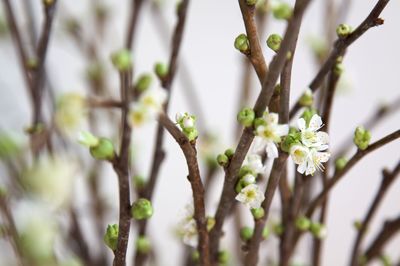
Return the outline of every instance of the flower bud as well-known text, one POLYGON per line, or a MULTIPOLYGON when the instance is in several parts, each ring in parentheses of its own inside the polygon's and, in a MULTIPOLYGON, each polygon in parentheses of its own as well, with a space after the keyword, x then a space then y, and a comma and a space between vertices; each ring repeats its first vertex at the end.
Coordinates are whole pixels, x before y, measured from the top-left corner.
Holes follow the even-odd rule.
POLYGON ((282 2, 277 4, 272 7, 272 11, 273 15, 276 19, 289 20, 292 16, 293 10, 291 6, 289 4, 285 3, 282 2))
POLYGON ((359 220, 355 220, 357 221, 354 221, 353 225, 356 230, 361 230, 361 229, 363 225, 361 221, 359 220))
POLYGON ((222 250, 218 252, 218 259, 219 265, 227 265, 227 264, 229 260, 229 254, 226 250, 222 250))
POLYGON ((317 113, 316 109, 312 108, 307 108, 307 110, 306 108, 301 116, 306 122, 307 127, 308 126, 313 115, 317 113))
POLYGON ((262 232, 262 235, 263 239, 267 239, 269 237, 270 231, 268 227, 266 226, 265 226, 262 232))
POLYGON ((207 231, 210 232, 214 226, 216 221, 215 222, 215 218, 213 217, 207 217, 207 231))
POLYGON ((241 34, 235 38, 234 47, 241 52, 245 54, 248 54, 250 49, 250 46, 249 41, 246 35, 245 34, 241 34))
POLYGON ((132 67, 132 63, 131 54, 129 50, 125 49, 121 49, 121 50, 114 52, 111 56, 111 60, 115 68, 119 71, 124 72, 130 70, 132 67))
POLYGON ((96 62, 89 65, 86 70, 86 78, 90 81, 94 82, 98 82, 101 81, 105 71, 103 66, 101 63, 97 62, 96 62))
POLYGON ((324 239, 327 235, 327 229, 325 225, 318 222, 312 222, 310 228, 311 233, 317 238, 320 239, 324 239))
POLYGON ((136 241, 136 248, 139 253, 143 254, 147 254, 151 249, 151 243, 149 239, 145 236, 139 236, 136 241))
POLYGON ((300 230, 301 231, 306 231, 310 229, 311 223, 311 222, 307 217, 301 216, 302 217, 298 217, 295 222, 296 228, 300 230))
POLYGON ((251 212, 254 218, 255 219, 257 220, 262 218, 265 214, 265 212, 263 208, 261 207, 259 208, 253 208, 252 207, 251 212))
POLYGON ((246 186, 250 184, 254 184, 256 181, 256 177, 254 175, 248 174, 243 177, 242 178, 245 185, 246 186))
POLYGON ((282 235, 284 231, 284 227, 283 224, 279 223, 275 223, 277 224, 274 224, 273 229, 274 234, 278 235, 276 236, 280 236, 282 235))
POLYGON ((78 142, 83 145, 90 148, 98 145, 100 140, 92 134, 90 132, 86 131, 80 131, 78 137, 78 142))
POLYGON ((253 6, 257 4, 257 0, 246 0, 246 4, 250 6, 253 6))
POLYGON ((256 176, 256 174, 249 166, 245 165, 246 166, 242 166, 239 171, 239 177, 243 177, 248 174, 253 175, 251 176, 256 176))
POLYGON ((291 128, 288 135, 286 135, 281 143, 281 147, 282 151, 289 153, 291 149, 291 147, 295 145, 300 143, 301 135, 296 128, 291 128))
POLYGON ((341 157, 337 159, 336 158, 335 165, 336 171, 340 171, 344 169, 348 161, 345 157, 341 157))
POLYGON ((193 262, 198 262, 200 258, 200 254, 199 254, 198 250, 194 250, 192 253, 191 257, 193 262))
POLYGON ((390 266, 394 265, 391 258, 387 255, 383 254, 379 256, 379 260, 381 261, 381 265, 386 266, 390 266))
POLYGON ((183 132, 189 140, 190 141, 191 141, 195 140, 198 136, 198 132, 196 128, 187 128, 183 129, 183 132))
POLYGON ((103 239, 105 243, 111 250, 115 251, 117 248, 117 244, 118 238, 119 228, 117 224, 112 224, 114 225, 108 225, 106 231, 105 235, 104 235, 103 239))
POLYGON ((26 67, 30 70, 36 70, 38 66, 38 62, 39 63, 37 59, 35 58, 30 58, 28 59, 27 59, 26 63, 26 67))
POLYGON ((271 34, 268 38, 266 42, 268 47, 272 50, 276 52, 278 52, 279 49, 282 41, 282 37, 278 34, 271 34))
POLYGON ((108 139, 106 138, 99 138, 99 141, 97 145, 93 146, 90 147, 90 153, 93 157, 94 158, 100 160, 113 160, 115 155, 113 143, 108 139))
POLYGON ((304 92, 299 101, 300 105, 304 107, 308 107, 312 106, 313 102, 313 94, 311 90, 312 89, 307 88, 308 89, 304 92))
POLYGON ((131 210, 132 217, 137 220, 149 219, 153 214, 153 209, 152 205, 150 201, 144 198, 140 198, 133 203, 131 210))
POLYGON ((232 158, 235 152, 234 150, 230 148, 230 149, 225 150, 225 153, 224 153, 230 160, 232 158))
POLYGON ((249 108, 244 108, 238 113, 237 118, 238 122, 242 124, 244 127, 248 127, 252 126, 253 122, 255 118, 255 113, 253 109, 249 108))
POLYGON ((2 186, 0 186, 0 198, 6 197, 7 195, 7 191, 6 187, 2 186))
POLYGON ((150 74, 142 74, 138 79, 136 83, 135 87, 139 92, 143 92, 147 90, 150 86, 152 82, 152 78, 150 74))
POLYGON ((338 62, 339 63, 337 63, 334 65, 334 69, 333 70, 335 75, 340 76, 344 71, 344 66, 343 64, 338 62))
POLYGON ((0 158, 3 159, 11 158, 13 156, 18 154, 22 149, 21 145, 17 139, 14 135, 3 132, 0 132, 0 158))
POLYGON ((266 126, 267 123, 266 122, 263 118, 259 117, 257 118, 255 118, 253 122, 253 124, 254 128, 258 128, 260 126, 266 126))
POLYGON ((365 150, 368 146, 370 142, 371 136, 370 132, 367 130, 365 130, 362 126, 358 126, 355 131, 353 140, 355 145, 361 150, 365 150))
POLYGON ((159 78, 159 79, 163 79, 168 75, 169 71, 168 66, 166 64, 159 62, 155 64, 154 70, 156 74, 159 78))
POLYGON ((348 35, 352 33, 352 27, 346 24, 340 24, 336 29, 337 36, 340 38, 344 38, 348 36, 348 35))
POLYGON ((224 167, 228 165, 229 159, 225 154, 219 154, 217 157, 217 161, 220 166, 224 167))
POLYGON ((254 231, 254 229, 247 226, 243 227, 242 227, 240 231, 240 236, 243 241, 246 242, 252 238, 254 231))
POLYGON ((43 4, 47 7, 49 7, 54 4, 54 0, 42 0, 43 4))

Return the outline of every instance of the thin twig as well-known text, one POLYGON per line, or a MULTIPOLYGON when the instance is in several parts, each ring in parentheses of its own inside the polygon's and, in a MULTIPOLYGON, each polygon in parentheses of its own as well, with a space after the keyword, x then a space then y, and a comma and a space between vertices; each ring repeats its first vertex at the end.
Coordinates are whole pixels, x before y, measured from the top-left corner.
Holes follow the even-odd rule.
POLYGON ((132 50, 133 43, 135 38, 134 38, 136 31, 138 21, 143 2, 143 0, 131 0, 131 4, 132 6, 130 10, 131 10, 130 16, 127 33, 126 35, 127 37, 125 44, 125 48, 132 50))

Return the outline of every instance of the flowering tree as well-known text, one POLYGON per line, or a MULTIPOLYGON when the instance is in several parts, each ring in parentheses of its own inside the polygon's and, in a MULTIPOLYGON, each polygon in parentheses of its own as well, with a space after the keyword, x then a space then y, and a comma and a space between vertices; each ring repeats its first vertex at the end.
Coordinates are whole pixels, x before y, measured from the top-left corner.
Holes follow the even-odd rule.
MULTIPOLYGON (((53 33, 53 23, 60 5, 57 0, 42 0, 43 22, 39 33, 35 28, 36 15, 31 1, 23 1, 22 7, 30 23, 22 28, 14 1, 2 0, 6 22, 0 29, 4 36, 12 37, 32 109, 32 119, 23 136, 3 129, 0 136, 0 154, 2 170, 0 197, 1 234, 13 251, 1 253, 7 263, 21 265, 109 265, 111 256, 114 266, 127 265, 132 253, 133 266, 156 262, 156 239, 152 239, 148 225, 157 209, 152 203, 156 184, 163 174, 161 168, 166 152, 164 142, 166 133, 173 137, 185 158, 192 197, 186 214, 178 224, 177 234, 185 249, 184 265, 256 265, 263 263, 260 246, 273 232, 279 240, 278 256, 269 256, 269 265, 293 265, 296 249, 304 235, 311 235, 313 240, 310 265, 321 265, 322 247, 328 232, 325 223, 328 215, 327 204, 331 190, 365 156, 400 137, 399 129, 371 143, 370 129, 382 118, 393 113, 399 106, 398 100, 377 110, 371 123, 356 128, 350 139, 358 150, 348 158, 350 144, 346 143, 337 153, 332 153, 329 141, 330 121, 333 102, 343 70, 343 61, 348 48, 370 29, 384 23, 380 15, 390 0, 377 0, 373 9, 357 27, 337 23, 345 18, 348 1, 326 1, 327 10, 331 10, 325 42, 313 41, 312 46, 316 60, 320 66, 314 78, 298 100, 290 104, 292 66, 302 20, 312 0, 297 0, 291 5, 282 1, 238 0, 246 32, 234 38, 234 46, 244 57, 245 78, 237 115, 237 142, 235 147, 220 151, 214 137, 197 126, 197 120, 203 120, 195 95, 186 98, 194 109, 170 116, 168 112, 174 80, 179 77, 177 73, 190 0, 183 0, 176 5, 177 21, 171 37, 172 42, 168 64, 157 62, 153 68, 159 84, 154 85, 152 73, 136 74, 132 54, 138 22, 146 11, 143 7, 149 4, 162 29, 163 12, 160 3, 140 0, 132 0, 124 47, 111 54, 110 61, 119 76, 119 97, 115 96, 109 86, 118 87, 108 77, 99 51, 105 36, 104 28, 110 23, 108 9, 99 1, 89 2, 95 12, 93 18, 96 38, 86 38, 84 22, 65 15, 64 23, 67 34, 82 52, 89 65, 86 75, 89 96, 69 92, 55 97, 54 85, 46 65, 47 53, 53 33), (156 136, 148 179, 138 175, 132 133, 150 122, 157 122, 156 136), (110 209, 103 199, 100 177, 107 174, 104 165, 110 165, 118 181, 118 210, 110 209), (271 34, 265 44, 275 53, 269 63, 265 58, 259 32, 264 30, 266 17, 270 14, 287 25, 283 35, 271 34), (206 202, 213 185, 212 181, 219 167, 224 171, 223 186, 213 214, 206 208, 206 202), (254 71, 258 79, 260 89, 255 104, 249 104, 250 74, 254 71), (280 197, 279 222, 270 218, 273 196, 280 197), (77 197, 76 175, 88 177, 80 181, 87 199, 77 197), (220 240, 232 234, 238 242, 229 247, 222 247, 220 240), (252 226, 243 226, 241 208, 248 210, 245 214, 253 220, 252 226), (226 230, 226 221, 229 215, 234 215, 236 230, 226 230), (84 223, 94 228, 94 237, 87 234, 84 223), (236 256, 229 256, 229 248, 239 247, 236 256), (77 206, 89 201, 83 214, 77 206), (111 215, 116 212, 117 223, 109 223, 111 215), (129 242, 135 243, 133 253, 128 247, 129 242), (103 125, 109 126, 113 131, 102 131, 103 125), (78 150, 78 142, 85 148, 78 150)), ((364 241, 369 226, 385 194, 400 172, 399 162, 392 170, 384 170, 381 184, 364 219, 356 223, 357 234, 349 262, 352 266, 365 265, 378 258, 390 266, 384 247, 400 229, 400 218, 389 219, 368 246, 364 241)), ((180 260, 174 257, 173 266, 180 260)))

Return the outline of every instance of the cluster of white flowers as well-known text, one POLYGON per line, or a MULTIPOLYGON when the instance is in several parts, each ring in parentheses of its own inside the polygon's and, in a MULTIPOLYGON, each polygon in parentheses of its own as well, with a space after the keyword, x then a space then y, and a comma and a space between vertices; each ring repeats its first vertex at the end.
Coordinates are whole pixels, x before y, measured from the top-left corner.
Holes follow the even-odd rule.
POLYGON ((317 169, 318 170, 323 171, 324 168, 323 163, 327 162, 330 157, 330 153, 325 151, 328 149, 329 137, 326 132, 318 131, 323 126, 321 117, 315 113, 310 120, 308 127, 304 118, 300 118, 298 121, 298 127, 300 134, 299 141, 295 144, 291 146, 290 150, 290 154, 293 160, 298 166, 297 171, 302 174, 313 175, 317 169))
POLYGON ((163 106, 167 99, 167 93, 164 89, 160 88, 153 88, 147 90, 141 94, 138 100, 132 103, 130 107, 130 111, 128 115, 128 120, 131 126, 140 126, 156 118, 159 113, 163 110, 163 106))

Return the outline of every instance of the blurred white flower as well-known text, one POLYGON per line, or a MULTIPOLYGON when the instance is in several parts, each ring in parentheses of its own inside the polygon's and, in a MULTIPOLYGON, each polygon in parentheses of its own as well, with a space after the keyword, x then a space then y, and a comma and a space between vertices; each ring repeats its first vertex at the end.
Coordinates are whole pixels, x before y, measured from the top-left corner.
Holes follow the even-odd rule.
POLYGON ((84 96, 78 93, 72 92, 63 94, 58 100, 55 116, 55 121, 58 128, 64 133, 68 135, 76 135, 76 130, 78 130, 86 120, 88 112, 84 96))

